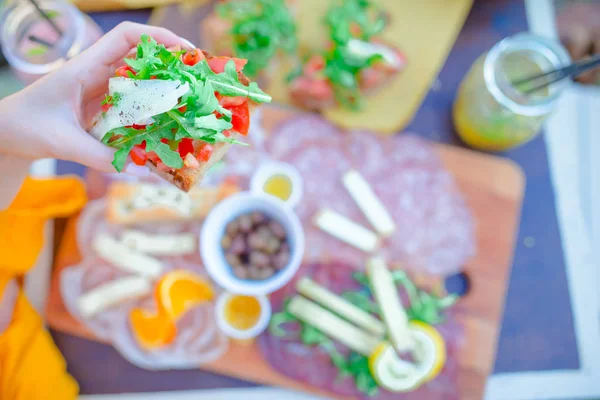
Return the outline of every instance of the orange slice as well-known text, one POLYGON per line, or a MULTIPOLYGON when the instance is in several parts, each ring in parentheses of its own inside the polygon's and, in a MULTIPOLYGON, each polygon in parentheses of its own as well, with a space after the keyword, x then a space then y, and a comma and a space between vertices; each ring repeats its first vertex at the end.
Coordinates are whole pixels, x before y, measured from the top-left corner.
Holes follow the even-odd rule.
POLYGON ((168 316, 161 313, 157 314, 138 308, 132 310, 129 317, 133 333, 137 341, 143 348, 151 350, 161 347, 170 343, 175 339, 177 332, 176 326, 173 320, 168 316))
POLYGON ((164 275, 159 281, 156 287, 156 296, 159 309, 175 321, 191 308, 214 298, 214 292, 211 284, 198 275, 188 271, 182 270, 175 270, 164 275))

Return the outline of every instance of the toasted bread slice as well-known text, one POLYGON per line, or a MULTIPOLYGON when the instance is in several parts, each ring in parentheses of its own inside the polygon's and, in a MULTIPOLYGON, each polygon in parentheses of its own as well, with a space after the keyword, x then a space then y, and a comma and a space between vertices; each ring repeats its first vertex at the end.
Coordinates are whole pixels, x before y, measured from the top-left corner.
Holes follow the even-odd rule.
POLYGON ((124 225, 155 223, 167 221, 186 221, 204 218, 213 207, 221 200, 240 191, 240 187, 233 183, 225 182, 216 187, 195 187, 186 196, 171 187, 158 186, 145 183, 115 182, 109 188, 107 196, 107 205, 106 212, 108 220, 113 223, 124 225), (169 191, 176 191, 181 199, 175 207, 168 202, 161 200, 161 196, 171 197, 169 191), (153 201, 141 202, 146 204, 142 207, 138 207, 140 201, 139 197, 153 198, 153 201), (186 207, 180 207, 187 200, 181 196, 189 197, 186 207))

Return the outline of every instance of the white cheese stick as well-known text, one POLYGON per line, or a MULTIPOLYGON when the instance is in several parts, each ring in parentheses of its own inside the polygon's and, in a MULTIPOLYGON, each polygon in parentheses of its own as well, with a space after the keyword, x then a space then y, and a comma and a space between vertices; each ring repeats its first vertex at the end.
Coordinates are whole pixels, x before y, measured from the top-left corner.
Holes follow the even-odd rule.
POLYGON ((328 336, 340 342, 356 352, 366 356, 370 356, 381 341, 378 338, 360 329, 313 302, 299 296, 295 296, 290 302, 288 306, 288 311, 304 322, 316 328, 328 336))
POLYGON ((413 339, 408 324, 408 318, 402 305, 400 297, 392 276, 383 258, 378 256, 370 259, 367 264, 367 274, 373 290, 373 294, 380 308, 384 322, 387 327, 388 335, 393 345, 399 353, 409 351, 413 349, 413 339))
POLYGON ((345 242, 365 252, 370 253, 376 250, 379 246, 379 240, 377 236, 374 232, 351 220, 342 215, 335 212, 329 209, 321 209, 314 218, 314 222, 319 228, 340 240, 345 242))
POLYGON ((154 235, 139 231, 131 230, 126 230, 121 237, 121 242, 132 250, 150 255, 165 256, 170 256, 183 255, 193 253, 196 249, 196 240, 194 234, 190 233, 173 234, 165 235, 154 235))
POLYGON ((112 281, 95 288, 81 296, 77 301, 77 306, 79 311, 84 318, 89 318, 107 309, 125 301, 145 296, 152 292, 152 284, 148 279, 138 276, 131 276, 112 281))
POLYGON ((316 302, 339 315, 363 329, 375 335, 380 337, 385 334, 385 326, 380 320, 341 297, 333 293, 326 288, 316 283, 307 277, 303 277, 297 283, 296 288, 299 293, 316 302))
POLYGON ((138 252, 132 250, 122 243, 119 242, 109 235, 105 234, 99 234, 94 238, 93 245, 94 251, 102 258, 125 272, 133 273, 139 275, 150 278, 158 278, 163 270, 163 265, 159 260, 138 252))
POLYGON ((396 228, 395 224, 391 216, 373 190, 369 184, 360 173, 354 170, 350 170, 344 174, 342 179, 344 185, 358 206, 375 229, 378 232, 383 236, 388 237, 392 235, 396 228))

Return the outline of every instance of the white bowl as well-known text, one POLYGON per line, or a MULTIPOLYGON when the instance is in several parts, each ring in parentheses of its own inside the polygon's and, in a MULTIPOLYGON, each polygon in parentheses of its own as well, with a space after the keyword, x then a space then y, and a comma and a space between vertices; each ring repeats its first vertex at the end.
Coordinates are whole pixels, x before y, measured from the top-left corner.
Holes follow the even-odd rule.
POLYGON ((293 208, 297 206, 302 198, 303 190, 303 180, 298 170, 293 166, 284 162, 270 161, 264 161, 259 166, 251 179, 250 186, 251 193, 263 193, 270 196, 268 193, 264 192, 264 186, 268 179, 276 175, 281 175, 285 176, 290 180, 292 187, 292 191, 289 198, 284 201, 289 207, 293 208))
POLYGON ((203 225, 200 237, 200 252, 205 268, 214 281, 227 291, 237 294, 257 296, 271 293, 281 288, 291 280, 300 266, 304 252, 304 231, 298 218, 291 208, 279 199, 269 195, 246 192, 242 192, 226 199, 219 203, 208 215, 203 225), (279 222, 285 229, 290 250, 290 258, 286 266, 269 278, 262 280, 255 280, 241 279, 235 276, 230 266, 227 262, 221 244, 227 224, 238 216, 249 213, 254 211, 259 211, 279 222))
POLYGON ((260 307, 260 315, 256 324, 251 328, 244 330, 236 329, 228 323, 225 317, 225 305, 230 298, 237 295, 227 292, 223 292, 217 300, 215 310, 217 324, 220 330, 232 339, 244 340, 253 339, 262 333, 267 327, 271 318, 272 311, 270 302, 265 295, 253 296, 258 300, 260 307))

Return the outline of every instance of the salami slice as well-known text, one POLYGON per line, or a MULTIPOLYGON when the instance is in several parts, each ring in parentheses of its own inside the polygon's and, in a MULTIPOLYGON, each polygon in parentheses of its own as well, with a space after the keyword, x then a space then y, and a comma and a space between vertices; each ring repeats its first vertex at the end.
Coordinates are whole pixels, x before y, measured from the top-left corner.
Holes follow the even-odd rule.
MULTIPOLYGON (((451 400, 459 398, 457 383, 458 366, 456 360, 457 352, 462 342, 462 329, 450 316, 448 322, 436 327, 446 340, 447 350, 447 362, 441 373, 433 380, 413 392, 407 393, 391 393, 381 389, 376 396, 371 397, 359 392, 351 378, 339 378, 337 370, 324 350, 317 346, 311 347, 302 344, 298 337, 279 338, 266 331, 259 339, 261 353, 272 368, 285 375, 320 389, 326 390, 341 396, 352 396, 356 398, 384 400, 391 399, 430 400, 451 400)), ((295 283, 300 276, 307 276, 338 294, 352 290, 357 290, 359 286, 352 277, 353 267, 337 262, 327 264, 318 264, 302 267, 295 280, 271 296, 273 311, 277 312, 281 310, 284 300, 296 294, 295 283)), ((346 351, 340 348, 341 353, 346 351)))
MULTIPOLYGON (((99 286, 127 275, 98 258, 90 257, 78 265, 67 268, 61 273, 61 293, 65 306, 69 312, 100 339, 111 342, 124 358, 140 368, 155 370, 194 368, 218 358, 227 351, 228 341, 225 335, 219 331, 214 318, 214 303, 208 302, 193 308, 177 322, 178 333, 174 342, 163 348, 153 351, 144 350, 137 343, 133 335, 128 316, 133 308, 140 307, 149 310, 156 310, 156 300, 152 294, 143 298, 129 300, 105 310, 90 318, 83 317, 77 308, 77 301, 85 293, 99 286)), ((200 273, 194 266, 185 265, 185 269, 200 273)), ((167 271, 185 264, 173 265, 167 264, 167 271)))
POLYGON ((342 139, 336 127, 332 125, 323 119, 313 114, 304 114, 300 116, 286 121, 277 127, 266 142, 265 147, 270 156, 276 159, 282 159, 288 156, 292 153, 300 152, 306 145, 318 143, 322 145, 326 143, 341 148, 342 146, 342 139))
POLYGON ((137 305, 137 300, 131 300, 110 308, 102 312, 91 318, 85 318, 81 315, 77 306, 77 302, 80 297, 87 292, 103 284, 127 275, 111 266, 99 258, 93 257, 88 257, 84 261, 77 265, 66 268, 62 271, 60 279, 60 286, 62 298, 68 312, 78 320, 98 337, 103 340, 110 340, 111 334, 122 315, 127 313, 131 308, 137 305))

